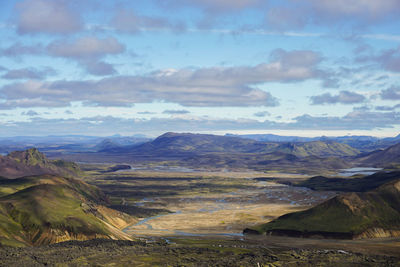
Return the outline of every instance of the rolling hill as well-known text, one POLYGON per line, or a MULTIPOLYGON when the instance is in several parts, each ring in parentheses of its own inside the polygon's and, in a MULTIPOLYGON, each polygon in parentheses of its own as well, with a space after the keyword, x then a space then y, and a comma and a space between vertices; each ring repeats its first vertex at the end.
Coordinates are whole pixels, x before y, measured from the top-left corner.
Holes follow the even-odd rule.
POLYGON ((18 151, 12 152, 7 156, 0 156, 0 177, 10 178, 14 178, 31 175, 52 174, 66 176, 76 176, 80 171, 79 166, 74 163, 61 160, 49 160, 40 152, 36 148, 32 148, 24 151, 18 151))
POLYGON ((0 179, 0 243, 4 245, 19 246, 47 244, 70 240, 86 240, 95 238, 118 239, 130 240, 129 236, 119 230, 136 220, 126 214, 110 209, 106 207, 108 201, 105 195, 97 188, 75 179, 51 175, 43 175, 39 176, 32 176, 14 179, 0 179))
POLYGON ((302 237, 312 237, 335 238, 353 239, 383 237, 395 237, 400 236, 400 175, 398 178, 371 191, 365 192, 358 192, 344 193, 310 209, 298 212, 286 214, 268 223, 252 229, 246 229, 244 233, 252 233, 256 232, 271 235, 278 235, 302 237))

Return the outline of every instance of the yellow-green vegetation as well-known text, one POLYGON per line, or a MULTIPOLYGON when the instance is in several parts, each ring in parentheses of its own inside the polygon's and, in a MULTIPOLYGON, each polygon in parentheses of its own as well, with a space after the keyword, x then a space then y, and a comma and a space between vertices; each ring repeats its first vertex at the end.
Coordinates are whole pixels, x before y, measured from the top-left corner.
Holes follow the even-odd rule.
POLYGON ((118 229, 123 227, 134 221, 127 215, 107 208, 103 205, 107 204, 107 197, 95 187, 74 179, 48 175, 27 177, 11 180, 1 180, 1 186, 3 195, 0 199, 0 243, 6 245, 32 245, 52 243, 74 239, 83 240, 99 237, 118 239, 130 239, 118 229), (12 193, 6 195, 7 191, 12 193))
POLYGON ((282 235, 301 236, 307 237, 317 235, 330 238, 350 238, 383 237, 400 236, 400 178, 381 186, 375 190, 364 193, 348 193, 340 195, 310 209, 309 210, 286 214, 271 222, 255 228, 258 232, 263 233, 282 235))

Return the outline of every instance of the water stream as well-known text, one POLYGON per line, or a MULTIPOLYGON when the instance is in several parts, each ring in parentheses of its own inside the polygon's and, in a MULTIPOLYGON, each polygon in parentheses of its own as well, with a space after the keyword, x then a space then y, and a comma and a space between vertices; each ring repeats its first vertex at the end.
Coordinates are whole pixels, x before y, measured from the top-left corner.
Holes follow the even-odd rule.
POLYGON ((355 167, 353 168, 343 169, 337 174, 338 176, 349 177, 359 174, 364 175, 371 175, 377 172, 382 170, 382 168, 361 167, 360 167, 355 167))

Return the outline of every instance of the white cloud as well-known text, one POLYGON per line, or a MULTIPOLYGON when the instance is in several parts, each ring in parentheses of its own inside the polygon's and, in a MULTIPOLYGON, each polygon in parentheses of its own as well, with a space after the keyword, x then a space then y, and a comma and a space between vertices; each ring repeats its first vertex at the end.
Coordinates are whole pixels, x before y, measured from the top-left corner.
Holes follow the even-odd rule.
POLYGON ((183 31, 185 28, 185 24, 181 23, 174 23, 167 19, 166 18, 145 16, 136 14, 133 10, 123 9, 118 9, 115 13, 110 23, 113 28, 119 31, 131 33, 137 33, 141 31, 150 30, 164 30, 183 31))
POLYGON ((400 87, 394 87, 394 86, 387 89, 381 91, 380 95, 383 100, 400 100, 400 87))
POLYGON ((1 76, 1 78, 6 79, 42 79, 49 75, 55 74, 55 70, 51 68, 38 69, 34 68, 25 68, 21 69, 15 69, 7 71, 4 75, 1 76))
POLYGON ((339 94, 335 95, 331 95, 330 93, 326 93, 321 95, 313 96, 310 98, 312 102, 313 105, 334 104, 350 104, 361 103, 365 101, 366 100, 365 96, 362 95, 354 92, 346 91, 341 91, 339 94))
POLYGON ((56 57, 60 57, 75 60, 81 64, 89 74, 100 76, 115 74, 116 72, 112 64, 99 60, 108 55, 115 55, 123 53, 125 50, 125 46, 112 37, 104 38, 103 39, 95 37, 83 37, 70 41, 62 40, 54 41, 47 46, 47 50, 50 55, 56 57))
POLYGON ((47 48, 50 55, 58 57, 70 58, 77 59, 91 59, 95 58, 95 59, 103 57, 107 55, 119 54, 125 51, 125 46, 118 42, 115 38, 111 37, 105 38, 103 39, 95 37, 82 37, 72 41, 60 40, 50 43, 47 48))
POLYGON ((281 29, 298 29, 310 24, 319 25, 324 24, 336 27, 342 24, 357 25, 363 28, 376 25, 376 23, 393 20, 398 20, 398 15, 400 11, 400 2, 397 0, 383 0, 381 1, 371 0, 306 0, 302 1, 292 0, 279 1, 277 5, 270 5, 266 12, 266 21, 268 27, 275 27, 281 29))
POLYGON ((17 23, 17 31, 22 34, 44 33, 55 34, 64 34, 76 32, 82 29, 82 22, 80 17, 76 11, 71 8, 66 0, 26 0, 16 4, 18 12, 17 23))
POLYGON ((252 8, 257 7, 263 4, 265 2, 262 0, 159 0, 160 5, 171 8, 172 7, 176 8, 189 7, 199 8, 204 11, 216 13, 217 12, 221 12, 226 13, 224 12, 240 11, 247 8, 252 8))

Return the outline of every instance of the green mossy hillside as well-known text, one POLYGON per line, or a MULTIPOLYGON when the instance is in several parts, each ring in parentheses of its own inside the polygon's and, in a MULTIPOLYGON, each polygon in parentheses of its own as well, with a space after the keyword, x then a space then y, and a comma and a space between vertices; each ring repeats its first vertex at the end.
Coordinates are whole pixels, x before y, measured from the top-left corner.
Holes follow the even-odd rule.
POLYGON ((306 237, 316 235, 320 235, 324 237, 338 237, 353 238, 374 237, 395 236, 400 235, 400 179, 396 180, 383 185, 375 190, 363 193, 347 193, 340 195, 310 209, 304 211, 292 213, 284 215, 269 223, 260 226, 254 229, 261 233, 284 235, 293 235, 306 237))
POLYGON ((1 180, 1 188, 3 195, 0 199, 0 243, 6 245, 35 245, 53 243, 74 239, 83 240, 99 237, 117 239, 129 239, 118 229, 120 225, 112 226, 115 218, 126 224, 133 219, 127 215, 107 208, 102 205, 108 203, 106 196, 97 188, 75 179, 48 175, 19 178, 11 180, 1 180), (5 191, 14 192, 6 195, 5 191))

